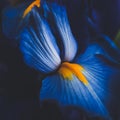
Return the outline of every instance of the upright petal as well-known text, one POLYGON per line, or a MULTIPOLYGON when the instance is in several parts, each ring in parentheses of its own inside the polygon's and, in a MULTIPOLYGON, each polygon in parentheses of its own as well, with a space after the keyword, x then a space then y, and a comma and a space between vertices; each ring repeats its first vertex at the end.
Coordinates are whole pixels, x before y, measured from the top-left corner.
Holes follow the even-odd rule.
POLYGON ((66 9, 62 6, 58 6, 57 4, 54 4, 47 6, 47 10, 50 12, 47 14, 51 14, 51 18, 48 19, 53 19, 55 26, 54 30, 55 29, 56 29, 55 32, 57 32, 59 34, 61 42, 62 42, 63 49, 61 51, 62 54, 63 52, 62 56, 64 61, 69 61, 73 60, 76 54, 77 50, 77 44, 75 39, 72 33, 68 19, 67 12, 66 14, 66 9))
POLYGON ((52 72, 58 68, 61 62, 61 60, 59 56, 59 49, 56 43, 56 41, 51 31, 47 22, 40 16, 39 12, 35 9, 33 9, 31 13, 31 19, 28 25, 23 31, 20 36, 21 42, 21 49, 25 59, 25 62, 30 66, 36 69, 46 73, 52 72))

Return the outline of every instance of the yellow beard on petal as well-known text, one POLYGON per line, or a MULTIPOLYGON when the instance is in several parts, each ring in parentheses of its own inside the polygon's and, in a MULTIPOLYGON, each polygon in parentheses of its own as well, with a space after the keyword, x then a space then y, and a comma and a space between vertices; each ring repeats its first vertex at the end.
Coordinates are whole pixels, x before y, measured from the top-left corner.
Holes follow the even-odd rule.
POLYGON ((77 64, 66 62, 62 63, 62 64, 58 72, 60 75, 61 75, 66 79, 72 80, 74 74, 84 85, 88 85, 88 82, 86 78, 82 72, 84 69, 83 67, 77 64))
POLYGON ((23 14, 23 18, 31 11, 34 6, 37 6, 39 9, 40 5, 40 1, 42 0, 36 0, 30 4, 26 9, 23 14))
POLYGON ((62 66, 59 70, 58 73, 59 71, 59 75, 60 73, 63 77, 64 78, 70 80, 74 79, 73 78, 73 74, 71 70, 67 68, 62 66))

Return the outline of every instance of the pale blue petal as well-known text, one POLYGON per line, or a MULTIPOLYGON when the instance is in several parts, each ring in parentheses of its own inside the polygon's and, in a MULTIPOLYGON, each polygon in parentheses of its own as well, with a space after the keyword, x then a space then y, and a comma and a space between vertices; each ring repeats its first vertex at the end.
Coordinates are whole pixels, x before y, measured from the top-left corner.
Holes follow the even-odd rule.
POLYGON ((31 13, 31 16, 33 20, 33 22, 31 21, 21 34, 20 36, 21 42, 21 47, 20 47, 22 52, 24 56, 25 62, 30 66, 36 69, 46 73, 52 72, 58 68, 61 62, 61 60, 59 54, 59 49, 57 45, 54 37, 47 23, 40 15, 37 11, 38 10, 33 9, 31 13))
POLYGON ((65 61, 69 61, 73 60, 76 54, 77 50, 77 44, 75 39, 72 33, 69 23, 66 11, 67 10, 63 7, 61 7, 56 4, 52 4, 51 11, 55 20, 55 23, 57 27, 57 29, 60 35, 62 43, 63 43, 63 45, 64 51, 63 49, 64 55, 64 59, 65 61))

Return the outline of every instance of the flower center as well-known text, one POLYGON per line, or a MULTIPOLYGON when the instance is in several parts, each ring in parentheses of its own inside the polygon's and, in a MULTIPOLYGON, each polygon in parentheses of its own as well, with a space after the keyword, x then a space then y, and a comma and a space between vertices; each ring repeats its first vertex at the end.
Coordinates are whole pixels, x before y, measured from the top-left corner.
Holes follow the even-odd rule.
POLYGON ((73 79, 73 75, 75 75, 84 85, 88 85, 88 82, 86 78, 82 72, 84 69, 83 67, 77 64, 66 62, 62 63, 62 64, 59 70, 58 69, 58 73, 64 77, 65 79, 72 80, 73 79))
POLYGON ((37 6, 39 9, 40 5, 40 1, 42 0, 36 0, 30 4, 25 10, 23 16, 23 18, 31 11, 34 6, 37 6))

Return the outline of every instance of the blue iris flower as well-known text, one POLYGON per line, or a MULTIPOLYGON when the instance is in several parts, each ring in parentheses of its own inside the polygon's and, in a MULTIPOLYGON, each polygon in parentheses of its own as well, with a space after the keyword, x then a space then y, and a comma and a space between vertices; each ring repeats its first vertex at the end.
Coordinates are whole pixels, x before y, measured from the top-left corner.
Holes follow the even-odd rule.
POLYGON ((91 42, 84 52, 84 53, 77 55, 78 47, 77 42, 72 33, 65 8, 60 6, 56 4, 49 5, 45 4, 45 11, 42 15, 40 9, 34 8, 32 10, 24 19, 30 19, 28 24, 20 34, 20 48, 23 54, 26 64, 35 69, 41 72, 47 76, 42 80, 42 87, 40 91, 40 99, 42 100, 49 99, 53 99, 57 100, 60 104, 67 105, 73 105, 80 106, 88 112, 99 115, 105 116, 109 116, 109 113, 107 109, 107 105, 110 101, 112 94, 110 88, 110 83, 111 83, 114 70, 114 67, 111 67, 103 60, 99 58, 102 58, 119 65, 118 54, 116 52, 111 55, 111 49, 118 51, 117 50, 116 46, 106 37, 105 42, 101 43, 99 41, 91 42), (48 21, 47 17, 50 17, 51 21, 55 23, 54 26, 51 26, 48 21), (60 37, 60 44, 55 34, 57 32, 60 37), (49 16, 45 13, 49 13, 49 16))

